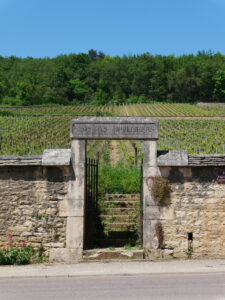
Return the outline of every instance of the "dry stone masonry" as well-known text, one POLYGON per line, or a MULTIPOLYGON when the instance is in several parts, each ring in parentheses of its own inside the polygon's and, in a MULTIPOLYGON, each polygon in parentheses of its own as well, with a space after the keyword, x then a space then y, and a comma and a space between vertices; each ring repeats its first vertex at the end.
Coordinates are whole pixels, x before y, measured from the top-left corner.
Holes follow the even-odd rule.
POLYGON ((61 218, 59 210, 59 203, 67 197, 68 191, 69 169, 62 167, 45 167, 35 165, 28 159, 27 164, 19 165, 15 161, 15 166, 4 166, 0 167, 0 236, 1 247, 7 246, 7 234, 13 235, 14 241, 27 242, 38 248, 42 243, 47 255, 50 249, 55 248, 60 248, 65 247, 66 218, 61 218))
POLYGON ((200 167, 188 167, 182 168, 176 167, 160 167, 161 175, 169 179, 171 190, 171 205, 160 208, 160 216, 164 238, 162 250, 157 254, 162 257, 187 258, 225 258, 225 185, 217 182, 217 167, 208 166, 200 167))
MULTIPOLYGON (((158 207, 156 211, 154 205, 149 207, 156 214, 155 229, 156 241, 156 250, 146 251, 146 257, 151 259, 162 258, 182 258, 225 257, 225 184, 217 182, 218 169, 225 168, 225 164, 218 163, 218 159, 216 155, 216 166, 212 166, 210 161, 208 167, 205 162, 204 165, 193 166, 192 156, 188 156, 188 166, 173 166, 173 161, 167 160, 167 167, 164 160, 160 166, 160 156, 158 156, 159 171, 161 176, 169 180, 171 190, 170 195, 172 204, 158 207), (156 225, 159 221, 162 227, 163 241, 159 248, 156 225), (192 235, 192 247, 188 248, 190 235, 192 235)), ((60 166, 42 166, 40 157, 0 157, 0 222, 1 226, 0 233, 1 248, 7 245, 7 234, 12 234, 16 240, 31 243, 34 247, 42 244, 52 259, 67 260, 66 235, 68 209, 65 204, 68 203, 70 186, 73 178, 70 165, 60 166)), ((203 155, 199 156, 199 160, 203 159, 203 155)), ((169 156, 175 156, 172 152, 169 156)), ((196 160, 198 155, 193 156, 196 160)))

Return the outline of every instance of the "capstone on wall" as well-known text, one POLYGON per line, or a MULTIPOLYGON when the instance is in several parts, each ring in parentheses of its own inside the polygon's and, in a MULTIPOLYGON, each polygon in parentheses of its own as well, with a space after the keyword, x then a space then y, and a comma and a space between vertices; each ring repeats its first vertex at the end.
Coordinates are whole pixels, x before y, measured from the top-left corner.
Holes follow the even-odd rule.
POLYGON ((225 184, 216 182, 217 177, 218 167, 206 166, 204 167, 160 167, 161 175, 169 180, 171 190, 170 194, 171 200, 171 204, 160 208, 160 221, 162 226, 163 242, 163 250, 158 253, 159 257, 188 258, 225 258, 225 184), (193 241, 187 242, 193 235, 193 241), (191 245, 190 249, 187 244, 191 245))
POLYGON ((60 216, 59 207, 61 201, 65 200, 68 194, 68 182, 70 178, 70 170, 68 166, 53 167, 55 166, 46 167, 39 165, 7 165, 2 165, 0 168, 0 238, 1 248, 8 245, 7 235, 12 235, 14 241, 26 242, 36 247, 42 244, 47 254, 49 248, 61 248, 65 247, 66 237, 66 218, 60 216))

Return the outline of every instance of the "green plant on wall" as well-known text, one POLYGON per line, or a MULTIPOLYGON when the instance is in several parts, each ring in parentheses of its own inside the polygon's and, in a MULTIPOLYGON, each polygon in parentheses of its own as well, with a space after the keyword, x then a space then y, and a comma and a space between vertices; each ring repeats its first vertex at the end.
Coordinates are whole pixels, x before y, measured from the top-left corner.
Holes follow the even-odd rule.
POLYGON ((34 217, 40 220, 43 219, 48 220, 49 216, 44 214, 41 214, 37 212, 36 211, 33 215, 34 217))
POLYGON ((45 253, 45 250, 43 244, 40 244, 36 250, 36 256, 35 261, 39 263, 41 263, 47 261, 47 258, 44 253, 45 253))
POLYGON ((158 176, 150 178, 153 180, 151 191, 152 191, 152 193, 153 197, 157 205, 162 206, 168 205, 171 204, 170 194, 170 190, 169 181, 166 179, 159 176, 158 176))
POLYGON ((155 226, 156 235, 158 240, 158 248, 161 249, 164 247, 164 233, 162 225, 160 221, 158 221, 155 226))
POLYGON ((186 253, 188 259, 192 259, 193 253, 193 249, 189 248, 186 253))

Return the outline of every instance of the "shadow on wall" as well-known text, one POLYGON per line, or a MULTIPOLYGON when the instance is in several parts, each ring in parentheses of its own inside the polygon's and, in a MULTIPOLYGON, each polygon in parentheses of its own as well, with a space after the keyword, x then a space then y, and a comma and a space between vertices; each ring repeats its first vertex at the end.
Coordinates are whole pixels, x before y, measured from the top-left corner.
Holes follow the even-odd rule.
POLYGON ((50 182, 66 182, 71 179, 72 181, 75 177, 74 172, 71 166, 70 168, 67 167, 58 167, 52 166, 48 167, 36 166, 3 166, 5 167, 0 167, 0 180, 11 180, 9 179, 16 181, 20 180, 31 181, 40 180, 38 181, 46 180, 50 182))

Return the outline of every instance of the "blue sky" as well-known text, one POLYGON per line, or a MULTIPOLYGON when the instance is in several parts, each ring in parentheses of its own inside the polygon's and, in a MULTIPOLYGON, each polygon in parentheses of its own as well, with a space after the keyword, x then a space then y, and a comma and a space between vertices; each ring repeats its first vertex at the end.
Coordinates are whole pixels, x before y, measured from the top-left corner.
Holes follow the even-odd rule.
POLYGON ((170 55, 195 54, 200 50, 208 50, 225 54, 225 0, 95 0, 0 0, 0 56, 9 56, 13 55, 21 57, 52 57, 62 54, 86 52, 91 48, 101 51, 111 56, 120 55, 138 54, 148 52, 153 54, 170 55))

